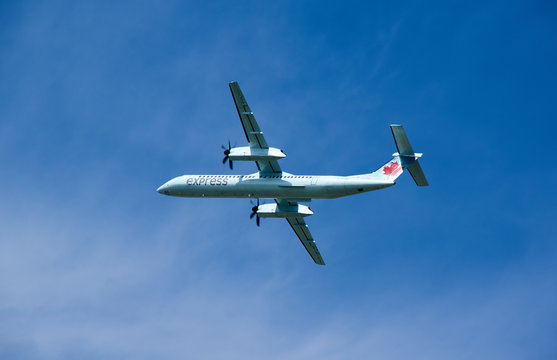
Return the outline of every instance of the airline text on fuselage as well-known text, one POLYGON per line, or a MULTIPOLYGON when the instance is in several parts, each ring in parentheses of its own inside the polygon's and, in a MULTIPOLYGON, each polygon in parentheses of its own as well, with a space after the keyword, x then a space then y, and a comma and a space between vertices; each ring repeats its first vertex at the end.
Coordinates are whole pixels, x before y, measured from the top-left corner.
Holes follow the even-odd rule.
POLYGON ((214 177, 191 177, 187 179, 186 184, 189 185, 205 185, 218 186, 227 185, 228 181, 228 179, 226 178, 214 177))

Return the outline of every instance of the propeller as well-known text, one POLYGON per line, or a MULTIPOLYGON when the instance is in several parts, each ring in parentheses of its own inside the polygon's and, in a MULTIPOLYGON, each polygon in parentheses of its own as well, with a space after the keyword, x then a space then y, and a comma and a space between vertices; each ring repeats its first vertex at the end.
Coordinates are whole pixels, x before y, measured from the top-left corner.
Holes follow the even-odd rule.
POLYGON ((250 219, 252 219, 255 215, 256 217, 256 223, 259 228, 260 224, 260 218, 257 214, 258 209, 259 205, 259 199, 257 199, 257 204, 253 203, 253 201, 249 201, 254 205, 252 208, 252 212, 250 215, 250 219))
POLYGON ((233 168, 233 164, 232 160, 230 160, 229 156, 231 148, 230 140, 228 140, 228 148, 227 148, 223 145, 221 145, 221 146, 224 151, 224 157, 222 163, 225 164, 228 159, 230 169, 232 170, 233 168))

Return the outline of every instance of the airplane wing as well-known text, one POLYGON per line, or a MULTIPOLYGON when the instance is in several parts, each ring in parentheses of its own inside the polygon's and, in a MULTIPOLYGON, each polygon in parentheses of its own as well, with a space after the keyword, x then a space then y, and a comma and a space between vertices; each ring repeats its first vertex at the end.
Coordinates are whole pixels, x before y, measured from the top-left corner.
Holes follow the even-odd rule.
POLYGON ((306 223, 305 224, 304 218, 300 216, 301 217, 288 217, 286 218, 288 222, 313 260, 317 264, 321 265, 325 265, 325 264, 318 249, 306 223))
MULTIPOLYGON (((243 128, 250 147, 253 148, 268 149, 269 147, 259 126, 256 121, 252 111, 249 107, 237 82, 230 82, 229 85, 235 104, 237 110, 242 123, 243 128)), ((271 173, 279 173, 282 171, 277 160, 261 160, 256 161, 259 171, 271 173)))

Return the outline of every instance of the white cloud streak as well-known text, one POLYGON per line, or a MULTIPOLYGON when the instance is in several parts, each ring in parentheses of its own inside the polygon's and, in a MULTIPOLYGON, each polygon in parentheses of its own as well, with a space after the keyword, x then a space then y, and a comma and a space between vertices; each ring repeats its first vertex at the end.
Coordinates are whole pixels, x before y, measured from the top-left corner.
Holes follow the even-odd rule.
MULTIPOLYGON (((316 297, 305 298, 291 292, 304 282, 304 274, 280 275, 270 270, 242 277, 228 276, 218 262, 210 261, 216 245, 192 220, 177 223, 178 215, 155 224, 142 224, 138 229, 148 237, 135 247, 129 238, 136 233, 117 221, 107 221, 98 214, 73 214, 50 203, 43 203, 39 210, 3 223, 0 264, 1 347, 4 354, 34 358, 71 358, 77 354, 88 355, 96 354, 103 358, 146 358, 159 357, 307 359, 317 357, 327 359, 366 357, 390 359, 456 357, 522 358, 532 352, 523 345, 533 327, 544 327, 550 332, 556 325, 545 317, 545 309, 556 300, 556 292, 546 290, 556 285, 551 273, 540 272, 545 264, 528 265, 504 273, 490 288, 460 287, 435 296, 420 297, 413 288, 404 290, 395 284, 389 289, 372 289, 364 287, 358 295, 336 305, 321 296, 327 291, 322 284, 316 288, 316 297), (327 311, 316 313, 310 309, 318 302, 327 311), (30 354, 13 349, 20 343, 30 354), (406 302, 400 299, 412 294, 413 301, 406 302), (184 228, 190 237, 184 241, 184 228), (95 223, 105 223, 101 230, 95 223)), ((254 270, 258 265, 239 265, 254 270)))

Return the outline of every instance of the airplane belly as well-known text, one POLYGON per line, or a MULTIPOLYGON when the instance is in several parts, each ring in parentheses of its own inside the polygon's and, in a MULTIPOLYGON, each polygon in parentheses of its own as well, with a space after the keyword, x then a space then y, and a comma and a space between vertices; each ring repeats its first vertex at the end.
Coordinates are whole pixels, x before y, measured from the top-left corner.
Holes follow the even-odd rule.
POLYGON ((238 197, 270 198, 276 198, 278 193, 280 193, 280 187, 276 183, 268 182, 255 182, 257 181, 249 182, 245 183, 240 183, 235 186, 231 191, 238 197))
POLYGON ((217 197, 240 198, 245 198, 249 197, 258 198, 276 198, 278 193, 280 193, 280 187, 275 184, 269 184, 241 181, 229 182, 225 184, 198 184, 182 185, 180 191, 175 195, 185 197, 217 197))
POLYGON ((377 184, 364 180, 363 181, 357 180, 340 179, 331 177, 332 178, 325 178, 319 181, 319 185, 311 186, 311 198, 330 199, 337 198, 380 189, 392 185, 377 184))
POLYGON ((224 176, 182 176, 172 181, 172 193, 168 192, 167 195, 186 197, 216 197, 239 198, 275 198, 308 199, 312 198, 319 199, 331 199, 379 189, 393 184, 380 184, 363 181, 359 179, 348 179, 336 177, 328 177, 306 182, 278 180, 233 178, 224 176))

